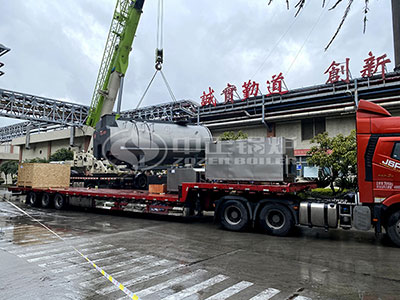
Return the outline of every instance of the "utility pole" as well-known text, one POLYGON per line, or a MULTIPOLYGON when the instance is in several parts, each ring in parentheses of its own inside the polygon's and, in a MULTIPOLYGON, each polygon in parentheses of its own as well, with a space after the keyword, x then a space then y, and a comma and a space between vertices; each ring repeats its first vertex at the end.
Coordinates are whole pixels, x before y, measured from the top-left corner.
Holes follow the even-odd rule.
POLYGON ((395 71, 400 71, 400 1, 398 0, 392 0, 392 9, 393 29, 394 47, 395 61, 395 71))

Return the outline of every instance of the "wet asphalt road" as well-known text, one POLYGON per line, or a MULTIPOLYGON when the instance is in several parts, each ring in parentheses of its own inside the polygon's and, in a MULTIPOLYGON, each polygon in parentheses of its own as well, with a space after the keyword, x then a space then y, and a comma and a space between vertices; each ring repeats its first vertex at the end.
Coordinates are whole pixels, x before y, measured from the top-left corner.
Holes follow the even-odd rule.
MULTIPOLYGON (((282 238, 251 232, 236 233, 223 230, 213 223, 211 218, 184 220, 177 218, 120 214, 79 210, 60 211, 31 208, 20 202, 14 202, 55 231, 69 243, 79 249, 98 265, 142 299, 250 299, 254 300, 269 299, 400 299, 400 249, 391 246, 385 238, 376 240, 373 233, 335 230, 327 233, 317 229, 299 229, 292 237, 282 238)), ((5 202, 0 201, 0 299, 130 299, 114 286, 71 248, 42 227, 5 202)))

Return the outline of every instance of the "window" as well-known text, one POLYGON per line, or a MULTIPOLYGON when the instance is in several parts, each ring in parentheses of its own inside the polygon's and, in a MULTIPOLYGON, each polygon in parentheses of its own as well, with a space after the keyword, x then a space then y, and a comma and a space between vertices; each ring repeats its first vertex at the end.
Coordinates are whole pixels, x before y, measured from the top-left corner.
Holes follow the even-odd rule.
POLYGON ((392 159, 393 158, 397 160, 400 160, 400 142, 396 142, 398 143, 395 143, 392 155, 392 159))
POLYGON ((326 131, 326 125, 325 118, 315 118, 311 119, 306 119, 302 120, 301 124, 302 136, 302 140, 309 140, 316 136, 317 135, 326 131))

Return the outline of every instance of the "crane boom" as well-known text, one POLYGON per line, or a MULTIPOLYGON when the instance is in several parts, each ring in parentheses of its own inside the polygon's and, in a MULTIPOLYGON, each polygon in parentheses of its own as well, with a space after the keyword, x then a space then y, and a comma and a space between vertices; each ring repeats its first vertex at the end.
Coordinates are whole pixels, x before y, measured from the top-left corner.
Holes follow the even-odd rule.
POLYGON ((112 21, 106 44, 95 87, 90 108, 87 124, 89 126, 95 127, 101 116, 112 113, 113 109, 120 87, 122 79, 127 70, 129 61, 129 55, 142 12, 144 0, 117 0, 117 2, 112 21))

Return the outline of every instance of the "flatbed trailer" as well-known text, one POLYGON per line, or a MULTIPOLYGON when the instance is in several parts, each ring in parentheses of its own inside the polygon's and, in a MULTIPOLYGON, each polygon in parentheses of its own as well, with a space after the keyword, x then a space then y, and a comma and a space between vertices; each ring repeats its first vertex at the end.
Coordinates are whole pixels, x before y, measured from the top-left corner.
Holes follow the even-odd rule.
POLYGON ((183 183, 178 193, 154 194, 140 190, 71 187, 67 188, 48 188, 8 187, 11 192, 25 194, 27 203, 33 206, 51 207, 53 204, 56 209, 63 209, 70 205, 80 207, 166 215, 183 216, 201 215, 205 211, 214 211, 216 219, 226 228, 232 230, 242 230, 251 224, 255 226, 263 206, 267 203, 274 203, 281 206, 290 220, 284 221, 291 227, 299 222, 298 211, 301 200, 296 194, 313 188, 317 186, 312 183, 250 184, 222 183, 210 183, 196 182, 194 183, 183 183))

